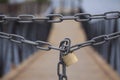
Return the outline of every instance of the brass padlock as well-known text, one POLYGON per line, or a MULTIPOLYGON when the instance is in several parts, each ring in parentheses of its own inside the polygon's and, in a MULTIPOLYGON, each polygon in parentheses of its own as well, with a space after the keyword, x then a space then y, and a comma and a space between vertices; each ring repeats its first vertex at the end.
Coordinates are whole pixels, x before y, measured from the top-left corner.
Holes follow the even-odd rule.
POLYGON ((63 60, 67 67, 77 62, 78 60, 78 59, 74 53, 70 53, 68 54, 64 56, 63 55, 63 60))

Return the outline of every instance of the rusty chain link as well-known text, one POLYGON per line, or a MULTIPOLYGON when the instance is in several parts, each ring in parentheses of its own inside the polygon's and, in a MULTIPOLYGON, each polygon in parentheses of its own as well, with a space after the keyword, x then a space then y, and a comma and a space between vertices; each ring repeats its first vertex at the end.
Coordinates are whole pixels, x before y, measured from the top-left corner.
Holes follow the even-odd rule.
POLYGON ((24 15, 26 14, 22 15, 18 15, 17 17, 10 17, 6 15, 0 15, 0 23, 2 23, 8 21, 16 21, 20 23, 30 23, 36 21, 34 22, 39 21, 37 22, 42 21, 44 21, 52 23, 56 23, 61 22, 64 20, 74 20, 78 22, 89 21, 93 19, 104 19, 108 20, 112 19, 116 19, 120 18, 120 12, 118 11, 112 11, 110 12, 106 12, 102 14, 90 15, 92 14, 84 13, 78 13, 72 16, 64 16, 61 14, 49 14, 45 17, 37 17, 33 15, 24 15), (55 18, 56 19, 51 19, 51 17, 55 18), (84 18, 81 16, 86 16, 84 18))

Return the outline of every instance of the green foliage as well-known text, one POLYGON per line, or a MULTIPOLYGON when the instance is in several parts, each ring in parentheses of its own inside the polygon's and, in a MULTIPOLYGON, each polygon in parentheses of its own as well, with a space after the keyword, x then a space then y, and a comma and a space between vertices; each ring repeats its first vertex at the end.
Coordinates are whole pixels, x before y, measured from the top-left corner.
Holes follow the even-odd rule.
POLYGON ((0 0, 0 3, 7 3, 9 1, 7 0, 0 0))

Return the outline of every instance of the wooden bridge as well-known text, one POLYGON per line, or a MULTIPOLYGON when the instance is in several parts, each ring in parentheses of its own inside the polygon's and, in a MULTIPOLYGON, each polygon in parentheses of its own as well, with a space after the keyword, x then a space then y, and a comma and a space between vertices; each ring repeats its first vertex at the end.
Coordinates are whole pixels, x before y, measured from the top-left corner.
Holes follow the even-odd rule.
MULTIPOLYGON (((118 75, 102 58, 92 47, 84 47, 86 48, 82 48, 79 50, 74 52, 77 56, 79 61, 71 66, 67 68, 67 72, 68 80, 120 80, 120 79, 118 75)), ((57 71, 57 67, 59 52, 57 51, 52 50, 50 51, 39 51, 35 54, 29 57, 29 59, 28 59, 15 69, 14 69, 1 79, 2 80, 58 80, 57 71)), ((75 21, 71 21, 67 20, 69 21, 64 21, 61 23, 57 23, 53 24, 53 27, 51 33, 49 37, 49 42, 50 42, 54 45, 58 46, 60 41, 64 39, 65 38, 70 38, 72 42, 72 46, 74 44, 80 43, 85 41, 86 39, 84 31, 81 26, 80 23, 74 22, 75 21)))

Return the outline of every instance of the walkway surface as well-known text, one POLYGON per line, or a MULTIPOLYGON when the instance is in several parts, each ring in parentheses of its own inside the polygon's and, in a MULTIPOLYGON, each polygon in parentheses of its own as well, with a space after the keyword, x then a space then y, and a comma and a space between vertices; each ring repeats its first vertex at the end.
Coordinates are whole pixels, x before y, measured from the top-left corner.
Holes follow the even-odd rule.
MULTIPOLYGON (((6 75, 2 80, 58 80, 57 71, 57 67, 59 52, 54 50, 50 50, 52 51, 39 51, 34 55, 32 56, 17 68, 6 75)), ((67 70, 68 80, 120 80, 120 79, 116 73, 117 72, 114 72, 102 58, 90 47, 84 47, 86 48, 82 48, 79 50, 74 52, 77 56, 79 60, 76 64, 74 64, 67 68, 67 70)), ((53 28, 50 35, 49 40, 52 44, 58 47, 61 40, 62 40, 65 38, 70 38, 72 42, 72 45, 75 44, 83 42, 86 40, 84 33, 84 31, 80 25, 81 24, 73 21, 71 21, 67 20, 69 21, 64 21, 61 23, 57 23, 53 24, 53 28)))

